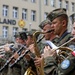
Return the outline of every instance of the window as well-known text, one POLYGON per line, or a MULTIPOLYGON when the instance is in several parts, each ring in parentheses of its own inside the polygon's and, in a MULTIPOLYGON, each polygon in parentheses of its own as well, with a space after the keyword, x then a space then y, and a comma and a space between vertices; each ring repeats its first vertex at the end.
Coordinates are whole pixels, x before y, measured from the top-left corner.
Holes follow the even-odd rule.
POLYGON ((8 6, 7 5, 3 5, 3 16, 8 16, 8 6))
POLYGON ((59 0, 59 7, 62 8, 62 0, 59 0))
POLYGON ((3 31, 2 29, 3 33, 1 34, 3 34, 3 38, 7 38, 8 36, 8 27, 7 26, 3 26, 3 31))
POLYGON ((13 18, 18 18, 18 8, 17 7, 13 7, 13 18))
POLYGON ((22 9, 22 19, 26 20, 27 18, 27 9, 22 9))
POLYGON ((72 9, 73 13, 75 8, 74 7, 75 4, 73 2, 72 4, 72 9))
POLYGON ((31 20, 34 21, 36 20, 36 11, 32 10, 31 13, 31 20))
POLYGON ((48 0, 44 0, 44 4, 47 5, 48 5, 48 0))
POLYGON ((44 18, 45 20, 48 14, 46 11, 44 14, 44 18))
POLYGON ((55 7, 55 0, 51 0, 51 6, 54 7, 55 7))
POLYGON ((35 0, 31 0, 32 3, 35 3, 35 0))
POLYGON ((66 9, 68 10, 69 7, 68 2, 67 0, 66 2, 66 9))
POLYGON ((17 27, 13 27, 13 36, 16 35, 16 34, 18 30, 18 28, 17 27))

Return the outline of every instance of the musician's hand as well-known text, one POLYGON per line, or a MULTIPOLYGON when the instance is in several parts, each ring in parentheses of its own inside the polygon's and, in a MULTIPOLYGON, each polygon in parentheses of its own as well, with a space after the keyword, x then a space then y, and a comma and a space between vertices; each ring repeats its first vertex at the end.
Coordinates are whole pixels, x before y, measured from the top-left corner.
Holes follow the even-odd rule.
POLYGON ((4 50, 7 51, 11 51, 10 46, 9 48, 10 44, 9 45, 8 43, 4 45, 4 50))
POLYGON ((13 56, 16 60, 19 56, 17 52, 15 52, 13 56))
POLYGON ((29 62, 31 58, 29 54, 26 54, 25 57, 29 62))
POLYGON ((0 58, 3 58, 3 55, 0 55, 0 58))
POLYGON ((10 51, 10 48, 8 46, 4 46, 4 50, 6 51, 10 51))
POLYGON ((33 53, 34 53, 34 44, 30 44, 32 45, 29 45, 28 49, 33 53))
POLYGON ((35 66, 39 66, 40 67, 43 61, 43 57, 39 58, 41 57, 35 57, 34 61, 35 65, 35 66))
POLYGON ((56 51, 52 49, 48 46, 45 46, 43 56, 45 58, 51 56, 55 56, 56 55, 56 51))

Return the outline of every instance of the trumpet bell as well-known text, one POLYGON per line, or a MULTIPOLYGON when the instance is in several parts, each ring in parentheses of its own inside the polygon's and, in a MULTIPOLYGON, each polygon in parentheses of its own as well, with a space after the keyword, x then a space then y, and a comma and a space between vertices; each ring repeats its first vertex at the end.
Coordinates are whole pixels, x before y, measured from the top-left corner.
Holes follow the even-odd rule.
POLYGON ((71 48, 67 47, 60 47, 59 49, 62 51, 67 51, 65 50, 72 52, 73 50, 71 48))
POLYGON ((61 63, 68 55, 69 57, 69 55, 73 50, 71 48, 67 47, 59 47, 59 50, 57 58, 58 63, 61 63))

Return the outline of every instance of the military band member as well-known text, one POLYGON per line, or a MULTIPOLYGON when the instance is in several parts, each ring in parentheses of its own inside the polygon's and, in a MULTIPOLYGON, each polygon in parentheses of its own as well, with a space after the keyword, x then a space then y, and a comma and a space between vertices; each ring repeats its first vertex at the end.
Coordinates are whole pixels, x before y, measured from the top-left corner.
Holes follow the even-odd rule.
POLYGON ((57 44, 58 46, 61 45, 69 40, 70 40, 71 36, 71 34, 67 31, 68 21, 68 15, 66 13, 66 9, 64 8, 58 8, 60 9, 56 9, 49 13, 50 14, 46 17, 52 22, 52 25, 50 26, 52 26, 54 30, 54 34, 57 35, 58 35, 59 38, 57 44))
MULTIPOLYGON (((48 32, 46 31, 52 30, 51 24, 50 20, 47 19, 42 22, 41 23, 39 26, 43 31, 44 32, 48 32)), ((56 37, 56 34, 55 36, 54 31, 50 31, 52 32, 49 32, 45 34, 44 35, 45 40, 49 40, 53 41, 56 37)))
MULTIPOLYGON (((7 61, 14 53, 15 52, 20 49, 21 46, 27 45, 25 44, 25 41, 27 39, 27 37, 25 32, 21 32, 17 34, 15 38, 18 38, 19 40, 18 41, 16 40, 17 42, 16 42, 18 44, 14 45, 14 47, 16 51, 13 51, 13 49, 12 50, 9 48, 9 50, 6 51, 5 56, 3 58, 0 58, 1 61, 0 64, 1 65, 0 69, 2 66, 4 66, 4 65, 7 61), (18 45, 16 46, 16 45, 18 45), (3 62, 3 61, 5 61, 3 62), (18 43, 19 43, 19 44, 18 43), (2 64, 2 65, 1 64, 2 64)), ((23 65, 22 60, 21 63, 20 62, 18 63, 11 68, 7 65, 7 67, 4 68, 2 72, 0 72, 1 75, 14 75, 15 73, 16 75, 21 75, 22 72, 21 71, 22 70, 22 65, 23 65), (21 64, 22 63, 22 64, 21 64)), ((17 57, 15 56, 15 57, 17 57)), ((6 49, 7 49, 7 48, 6 49)), ((25 72, 25 71, 24 72, 25 72)))
MULTIPOLYGON (((63 8, 56 9, 51 12, 50 13, 47 17, 51 21, 51 25, 54 30, 54 34, 59 36, 58 37, 59 38, 56 45, 59 46, 65 43, 65 42, 67 42, 68 40, 70 40, 71 37, 72 37, 70 33, 68 33, 68 31, 67 31, 67 25, 68 25, 68 17, 66 13, 66 10, 63 8)), ((54 56, 57 53, 48 47, 46 47, 44 51, 45 51, 44 55, 46 55, 45 62, 46 65, 45 66, 44 69, 45 69, 45 73, 46 75, 57 75, 58 74, 58 63, 56 57, 54 56), (46 52, 48 52, 46 53, 46 52), (46 50, 46 51, 45 50, 46 50)), ((38 62, 38 61, 35 61, 35 64, 38 65, 40 64, 40 61, 38 62)), ((38 59, 37 59, 38 60, 38 59)), ((39 59, 40 60, 40 59, 39 59)))
MULTIPOLYGON (((61 75, 75 75, 75 51, 71 52, 68 57, 63 60, 59 66, 60 73, 58 74, 61 75)), ((75 38, 75 21, 74 20, 72 32, 73 38, 75 38)), ((74 44, 74 46, 74 47, 70 47, 74 50, 75 49, 75 46, 74 44)), ((73 41, 74 43, 75 45, 75 39, 73 41)))

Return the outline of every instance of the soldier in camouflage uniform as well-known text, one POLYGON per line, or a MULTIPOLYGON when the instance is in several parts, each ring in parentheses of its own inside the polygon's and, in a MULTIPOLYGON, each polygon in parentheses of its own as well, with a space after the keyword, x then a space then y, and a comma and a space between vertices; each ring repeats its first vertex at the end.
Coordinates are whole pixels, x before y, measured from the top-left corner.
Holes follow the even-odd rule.
MULTIPOLYGON (((52 22, 52 25, 51 25, 53 27, 54 31, 55 34, 58 35, 58 41, 57 41, 57 44, 55 45, 59 46, 65 43, 65 42, 67 42, 68 40, 70 40, 71 37, 72 37, 70 33, 68 33, 68 31, 67 31, 68 17, 66 13, 66 10, 64 8, 56 9, 51 12, 50 13, 47 17, 52 22)), ((51 70, 50 68, 50 65, 46 65, 46 70, 48 70, 46 72, 47 75, 51 74, 51 75, 55 75, 58 74, 58 70, 57 69, 58 68, 58 64, 57 61, 56 61, 57 59, 54 57, 54 55, 52 57, 51 56, 50 57, 48 56, 45 60, 46 60, 46 62, 47 62, 53 65, 52 66, 54 67, 52 71, 50 71, 51 70), (53 59, 51 60, 51 58, 53 59), (53 57, 53 58, 52 58, 53 57), (52 64, 53 63, 53 64, 52 64), (49 68, 49 69, 48 68, 49 68), (50 69, 50 70, 49 69, 50 69)), ((68 43, 67 46, 69 46, 68 43)))
MULTIPOLYGON (((30 45, 34 44, 33 35, 37 30, 31 29, 33 30, 27 31, 27 35, 28 39, 27 38, 26 42, 27 47, 30 45)), ((39 39, 39 35, 36 36, 37 42, 38 47, 41 53, 42 51, 41 50, 43 49, 44 45, 41 41, 43 40, 40 40, 39 42, 40 37, 39 39)))
MULTIPOLYGON (((30 62, 29 60, 30 64, 29 62, 29 67, 31 67, 31 70, 36 73, 36 69, 33 59, 34 59, 36 55, 35 54, 34 47, 34 43, 33 34, 37 31, 33 29, 33 30, 28 31, 26 32, 27 34, 27 38, 26 43, 27 49, 31 50, 30 51, 29 58, 30 56, 30 62)), ((37 34, 36 39, 38 39, 38 35, 37 34)), ((39 48, 40 50, 40 47, 39 48)), ((40 52, 40 51, 39 50, 39 52, 40 52)))
MULTIPOLYGON (((2 63, 2 65, 0 64, 1 65, 1 67, 4 65, 4 63, 6 63, 8 59, 14 54, 14 52, 16 52, 17 50, 19 50, 20 47, 21 47, 21 45, 25 45, 25 39, 27 39, 26 33, 23 32, 21 32, 16 36, 16 40, 18 38, 19 40, 16 42, 19 43, 19 44, 14 45, 16 51, 14 51, 14 49, 12 49, 11 48, 5 53, 5 56, 3 58, 0 58, 0 63, 2 63)), ((22 62, 20 62, 14 65, 11 69, 8 65, 7 65, 8 68, 4 68, 2 72, 0 72, 1 75, 13 75, 16 74, 16 75, 21 75, 21 73, 22 71, 21 71, 22 69, 22 65, 26 62, 22 63, 24 60, 22 60, 22 62), (21 63, 22 63, 22 64, 21 63)), ((25 71, 24 72, 25 72, 25 71)), ((23 73, 24 74, 24 73, 23 73)))
MULTIPOLYGON (((54 33, 59 36, 57 37, 59 38, 56 45, 59 46, 70 40, 72 37, 72 36, 69 32, 68 34, 67 27, 68 21, 68 17, 65 11, 65 9, 56 9, 51 12, 50 13, 47 17, 52 23, 51 27, 52 25, 54 29, 54 33)), ((57 69, 59 64, 57 62, 56 65, 52 64, 57 67, 53 70, 53 71, 52 75, 60 74, 58 73, 58 69, 57 69), (56 74, 53 73, 56 72, 56 74), (56 71, 55 72, 55 70, 56 70, 56 71)), ((65 45, 69 47, 69 45, 71 45, 71 43, 69 44, 65 45)), ((48 61, 50 58, 51 57, 48 57, 48 61)), ((75 46, 75 44, 72 45, 75 46)), ((54 59, 53 57, 52 61, 54 59)), ((49 72, 48 70, 47 73, 49 72)), ((47 67, 49 67, 48 65, 47 67)), ((50 61, 51 63, 51 60, 50 61)), ((55 64, 55 61, 54 62, 55 64)))
MULTIPOLYGON (((63 60, 59 66, 59 73, 57 74, 62 75, 75 75, 75 51, 72 52, 70 53, 68 57, 63 60)), ((73 38, 75 38, 75 22, 74 21, 72 32, 73 38)), ((75 50, 75 45, 73 47, 70 48, 73 48, 75 50)), ((74 44, 75 44, 75 39, 73 40, 74 44)))
MULTIPOLYGON (((43 42, 42 40, 42 42, 45 47, 46 44, 47 46, 46 41, 52 41, 55 45, 57 41, 57 37, 54 33, 54 31, 50 31, 52 32, 49 32, 45 34, 44 33, 44 37, 45 41, 43 42)), ((40 23, 39 27, 44 31, 42 32, 48 32, 46 31, 52 30, 51 24, 50 20, 47 19, 45 20, 44 21, 40 23)), ((44 50, 44 47, 43 48, 44 50)))
MULTIPOLYGON (((56 66, 53 66, 53 64, 52 63, 50 63, 52 61, 52 58, 56 59, 54 57, 46 58, 46 55, 49 55, 44 53, 42 55, 44 54, 44 57, 45 57, 45 67, 44 67, 44 71, 46 75, 48 74, 48 75, 50 75, 51 73, 47 73, 49 71, 50 72, 50 71, 53 71, 56 66), (48 61, 48 60, 51 60, 51 61, 48 61), (48 68, 48 65, 49 65, 49 68, 48 68), (49 70, 51 70, 49 71, 49 70)), ((45 20, 43 22, 41 22, 41 24, 39 26, 43 31, 46 32, 50 30, 52 30, 51 23, 50 20, 47 19, 45 20)), ((48 33, 44 34, 45 37, 44 38, 45 38, 45 40, 47 40, 47 41, 52 41, 53 43, 56 43, 57 40, 57 36, 54 33, 53 31, 49 32, 48 33)), ((44 58, 35 58, 36 61, 35 62, 35 65, 38 65, 40 63, 40 61, 38 63, 37 60, 39 60, 44 58)), ((46 41, 45 41, 45 45, 44 46, 47 47, 49 45, 46 43, 46 41)), ((45 48, 43 48, 43 52, 45 52, 45 48)), ((52 54, 55 54, 55 52, 53 52, 52 54)), ((54 60, 55 61, 55 60, 54 60)))
MULTIPOLYGON (((41 23, 39 26, 44 32, 46 32, 53 29, 51 28, 51 24, 50 20, 47 19, 42 22, 41 23)), ((50 32, 49 32, 45 34, 44 35, 45 40, 49 40, 53 42, 56 36, 53 31, 52 31, 50 32)))
MULTIPOLYGON (((58 36, 57 44, 55 45, 59 46, 63 44, 69 40, 70 40, 71 36, 72 37, 70 33, 68 33, 67 28, 68 21, 68 17, 66 13, 66 10, 63 8, 58 8, 60 9, 56 9, 51 12, 50 13, 47 17, 51 22, 51 25, 54 30, 55 35, 59 35, 58 36)), ((50 49, 48 48, 45 48, 46 51, 44 51, 48 53, 45 53, 46 57, 45 60, 45 64, 46 64, 44 68, 45 70, 45 75, 58 75, 58 65, 57 60, 55 54, 56 53, 50 49), (50 50, 52 51, 48 51, 50 50), (52 52, 52 55, 51 53, 52 52)), ((69 45, 68 44, 68 46, 69 46, 69 45)))
POLYGON ((57 37, 59 38, 57 42, 57 46, 59 46, 63 44, 69 40, 70 40, 71 36, 72 37, 70 33, 67 31, 68 21, 68 17, 66 13, 66 9, 62 8, 64 9, 60 8, 62 9, 56 9, 51 12, 50 13, 47 17, 52 23, 51 27, 52 26, 54 30, 54 33, 59 36, 57 37))

